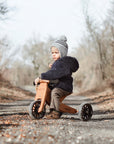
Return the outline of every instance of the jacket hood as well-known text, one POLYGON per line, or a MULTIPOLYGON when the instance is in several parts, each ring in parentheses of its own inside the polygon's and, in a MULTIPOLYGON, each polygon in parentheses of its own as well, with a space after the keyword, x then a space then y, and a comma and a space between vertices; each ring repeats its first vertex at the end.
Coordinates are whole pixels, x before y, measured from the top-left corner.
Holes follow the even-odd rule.
POLYGON ((78 70, 79 66, 79 64, 76 58, 68 56, 66 56, 60 59, 64 64, 70 68, 71 72, 76 72, 78 70))

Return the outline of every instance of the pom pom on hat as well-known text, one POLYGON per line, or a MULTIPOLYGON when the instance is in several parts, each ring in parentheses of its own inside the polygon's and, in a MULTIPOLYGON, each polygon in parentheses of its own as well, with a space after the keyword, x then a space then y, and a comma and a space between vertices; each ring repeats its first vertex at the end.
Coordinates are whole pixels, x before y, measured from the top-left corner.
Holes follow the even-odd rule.
POLYGON ((56 40, 52 43, 51 47, 55 47, 59 50, 61 57, 67 56, 68 50, 68 46, 67 42, 66 44, 67 40, 66 36, 62 35, 64 36, 61 36, 56 40))
POLYGON ((67 42, 67 40, 66 36, 62 35, 64 36, 60 36, 58 40, 60 40, 66 42, 67 42))

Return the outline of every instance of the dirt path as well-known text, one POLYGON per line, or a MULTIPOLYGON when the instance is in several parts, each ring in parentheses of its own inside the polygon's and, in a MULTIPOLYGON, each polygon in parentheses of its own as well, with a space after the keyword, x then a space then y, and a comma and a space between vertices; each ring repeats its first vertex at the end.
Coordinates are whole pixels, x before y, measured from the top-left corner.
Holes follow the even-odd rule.
POLYGON ((38 120, 33 120, 29 117, 28 112, 29 104, 31 103, 32 99, 31 100, 17 101, 13 103, 8 103, 6 104, 0 103, 0 144, 7 144, 11 143, 18 144, 24 143, 25 144, 45 144, 43 143, 50 144, 92 144, 90 143, 97 144, 113 144, 114 142, 114 113, 113 111, 109 113, 109 112, 102 111, 97 107, 97 103, 95 103, 86 97, 80 96, 70 96, 65 99, 64 103, 71 105, 73 107, 78 108, 79 104, 80 104, 85 101, 92 103, 94 113, 92 118, 91 121, 86 122, 80 121, 77 114, 75 115, 63 114, 61 118, 58 120, 48 120, 44 119, 38 120))
POLYGON ((29 104, 34 100, 30 99, 32 100, 28 100, 16 101, 12 103, 0 103, 0 116, 9 115, 15 114, 28 113, 28 108, 29 104))

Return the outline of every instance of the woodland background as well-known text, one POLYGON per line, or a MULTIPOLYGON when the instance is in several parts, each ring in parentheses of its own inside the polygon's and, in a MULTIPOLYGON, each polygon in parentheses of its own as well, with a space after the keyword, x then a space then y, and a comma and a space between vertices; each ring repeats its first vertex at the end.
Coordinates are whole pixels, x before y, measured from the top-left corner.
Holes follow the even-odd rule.
MULTIPOLYGON (((81 92, 94 89, 106 87, 114 86, 114 2, 111 2, 112 7, 108 10, 108 13, 105 20, 103 21, 102 25, 97 24, 95 20, 91 18, 88 14, 88 6, 87 6, 83 9, 83 13, 85 18, 85 25, 87 30, 84 34, 78 48, 76 47, 73 48, 72 52, 69 53, 70 56, 73 56, 77 58, 79 62, 80 66, 79 70, 75 73, 73 74, 74 82, 74 91, 77 92, 81 92)), ((20 87, 23 87, 27 85, 32 85, 32 83, 36 77, 40 75, 40 73, 48 70, 48 66, 51 61, 50 52, 49 50, 51 42, 55 39, 53 36, 49 36, 48 40, 46 42, 42 41, 37 37, 33 37, 31 38, 23 44, 23 46, 17 48, 14 52, 10 54, 11 48, 12 46, 10 42, 7 37, 8 36, 2 36, 1 34, 0 39, 0 76, 9 81, 12 85, 20 87), (19 54, 20 59, 15 57, 15 56, 18 52, 18 48, 22 50, 19 54)), ((7 6, 5 2, 1 2, 0 5, 0 22, 3 22, 8 20, 7 14, 9 11, 13 11, 13 9, 8 7, 7 6)))

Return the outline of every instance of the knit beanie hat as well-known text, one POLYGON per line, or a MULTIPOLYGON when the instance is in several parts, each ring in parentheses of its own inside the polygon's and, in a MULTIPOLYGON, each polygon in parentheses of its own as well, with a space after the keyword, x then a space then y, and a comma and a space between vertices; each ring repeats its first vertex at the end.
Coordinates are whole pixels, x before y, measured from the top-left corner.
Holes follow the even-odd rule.
POLYGON ((59 50, 61 58, 65 56, 67 56, 68 50, 68 46, 67 42, 66 44, 67 40, 66 36, 62 36, 60 37, 52 43, 51 48, 54 47, 55 47, 59 50))

